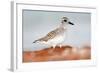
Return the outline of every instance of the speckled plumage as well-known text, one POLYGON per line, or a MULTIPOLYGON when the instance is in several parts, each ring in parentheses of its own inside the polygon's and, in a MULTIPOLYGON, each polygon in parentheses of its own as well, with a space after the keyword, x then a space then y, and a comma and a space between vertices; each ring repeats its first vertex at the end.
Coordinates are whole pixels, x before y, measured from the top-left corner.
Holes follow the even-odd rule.
POLYGON ((47 42, 49 40, 54 38, 58 35, 59 35, 63 34, 65 30, 63 29, 65 28, 58 28, 50 32, 45 36, 35 41, 35 42, 38 41, 43 41, 47 42))
POLYGON ((39 39, 34 41, 33 43, 39 42, 40 43, 47 44, 53 46, 55 48, 56 45, 60 44, 64 41, 66 33, 65 35, 66 27, 67 24, 72 24, 72 25, 74 24, 68 21, 70 20, 66 17, 63 17, 61 23, 61 25, 57 28, 56 29, 51 31, 52 32, 47 33, 47 35, 39 39))

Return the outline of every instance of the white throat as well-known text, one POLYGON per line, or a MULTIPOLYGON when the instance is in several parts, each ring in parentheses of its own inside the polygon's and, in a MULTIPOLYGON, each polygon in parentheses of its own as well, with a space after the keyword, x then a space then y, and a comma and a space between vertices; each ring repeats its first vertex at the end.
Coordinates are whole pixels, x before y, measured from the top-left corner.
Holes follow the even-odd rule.
POLYGON ((67 23, 62 23, 61 25, 60 23, 60 28, 68 29, 67 28, 67 23))

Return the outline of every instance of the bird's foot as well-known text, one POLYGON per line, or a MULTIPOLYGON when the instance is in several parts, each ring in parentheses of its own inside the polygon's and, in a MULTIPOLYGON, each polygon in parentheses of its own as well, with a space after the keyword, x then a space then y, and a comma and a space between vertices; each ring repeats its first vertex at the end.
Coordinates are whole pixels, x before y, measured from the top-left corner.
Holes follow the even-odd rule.
POLYGON ((59 47, 62 48, 62 45, 60 43, 59 47))
POLYGON ((56 46, 55 45, 51 46, 53 47, 54 50, 56 46))
POLYGON ((52 47, 48 52, 49 54, 53 54, 54 51, 56 46, 52 46, 52 47))

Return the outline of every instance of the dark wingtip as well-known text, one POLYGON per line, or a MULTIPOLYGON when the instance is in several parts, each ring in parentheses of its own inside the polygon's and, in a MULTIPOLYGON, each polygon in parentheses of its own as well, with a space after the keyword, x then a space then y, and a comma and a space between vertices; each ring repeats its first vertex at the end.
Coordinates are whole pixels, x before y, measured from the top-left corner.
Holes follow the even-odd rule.
POLYGON ((32 44, 34 43, 36 42, 32 42, 32 44))
POLYGON ((37 40, 36 39, 33 43, 32 41, 32 45, 34 42, 35 44, 37 40))

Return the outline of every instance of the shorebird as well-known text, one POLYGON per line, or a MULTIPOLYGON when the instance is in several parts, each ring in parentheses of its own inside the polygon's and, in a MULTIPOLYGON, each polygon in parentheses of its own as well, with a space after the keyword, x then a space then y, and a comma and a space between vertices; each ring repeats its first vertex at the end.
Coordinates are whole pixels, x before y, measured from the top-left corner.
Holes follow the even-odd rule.
POLYGON ((57 28, 53 30, 48 33, 43 37, 34 41, 33 43, 40 43, 50 45, 54 48, 58 45, 59 45, 60 49, 62 47, 62 43, 65 39, 65 35, 67 35, 65 33, 67 29, 67 26, 68 24, 75 25, 71 22, 70 22, 69 18, 65 17, 63 17, 61 18, 61 22, 59 26, 58 28, 57 26, 57 28))

